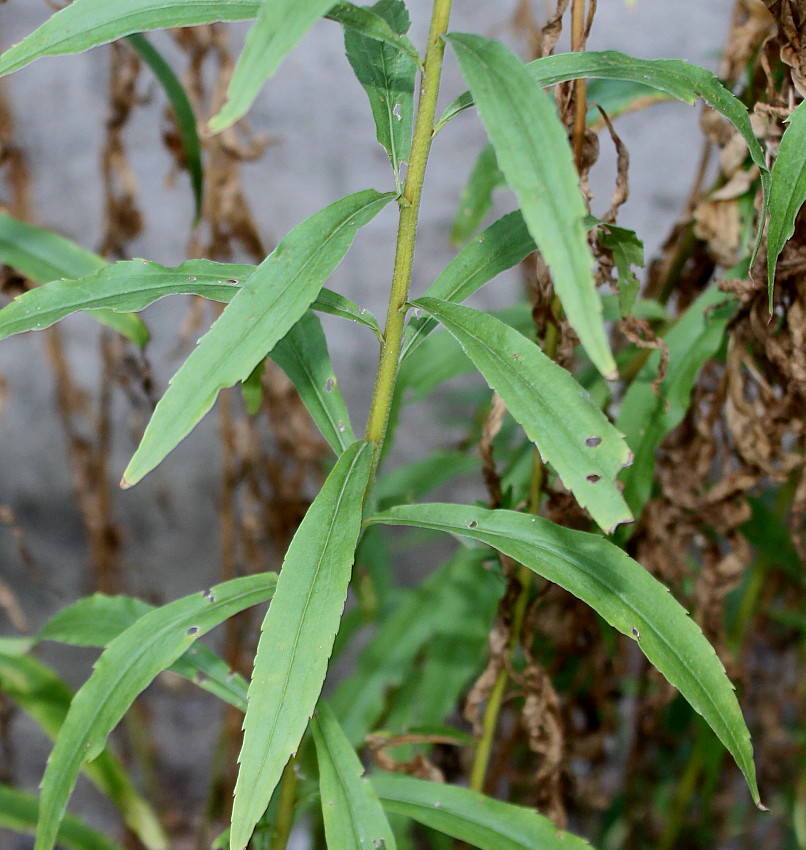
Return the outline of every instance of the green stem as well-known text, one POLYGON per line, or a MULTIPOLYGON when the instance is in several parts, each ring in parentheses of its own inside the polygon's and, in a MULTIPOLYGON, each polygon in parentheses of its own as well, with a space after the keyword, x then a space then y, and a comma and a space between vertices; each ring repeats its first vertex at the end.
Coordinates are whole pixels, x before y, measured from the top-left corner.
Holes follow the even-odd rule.
POLYGON ((280 781, 278 807, 272 835, 271 846, 273 850, 286 850, 293 826, 297 786, 297 780, 295 768, 295 757, 292 756, 286 764, 280 781))
MULTIPOLYGON (((470 789, 483 793, 498 720, 509 676, 506 666, 499 674, 487 700, 482 725, 482 733, 475 750, 470 779, 470 789)), ((518 578, 520 590, 514 606, 507 652, 513 657, 519 641, 535 574, 522 564, 518 564, 518 578)), ((534 448, 528 512, 535 515, 540 513, 546 473, 546 469, 539 452, 534 448)), ((560 336, 559 325, 551 321, 546 328, 543 347, 544 353, 552 359, 556 359, 560 336)), ((562 308, 556 295, 552 304, 555 316, 560 317, 562 308)))
POLYGON ((423 71, 422 85, 407 174, 401 199, 395 263, 383 341, 365 439, 374 443, 373 467, 377 465, 385 438, 397 374, 405 316, 405 305, 408 300, 417 227, 423 183, 433 133, 444 51, 443 35, 447 32, 452 0, 434 0, 433 10, 423 71))

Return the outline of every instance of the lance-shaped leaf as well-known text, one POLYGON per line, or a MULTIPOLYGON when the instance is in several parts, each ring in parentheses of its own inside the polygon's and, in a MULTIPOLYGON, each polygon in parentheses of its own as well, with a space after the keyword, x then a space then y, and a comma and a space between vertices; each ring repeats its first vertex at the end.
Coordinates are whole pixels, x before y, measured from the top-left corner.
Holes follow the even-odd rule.
MULTIPOLYGON (((482 232, 455 257, 425 292, 425 296, 459 304, 499 274, 520 262, 537 247, 519 210, 504 216, 482 232)), ((438 324, 433 318, 413 316, 405 329, 401 361, 412 353, 422 341, 438 324)))
POLYGON ((136 33, 128 37, 129 42, 151 69, 167 96, 175 119, 184 157, 184 165, 191 177, 195 206, 195 223, 199 221, 202 213, 204 178, 200 140, 198 136, 196 119, 193 107, 182 84, 164 58, 142 34, 136 33))
POLYGON ((171 380, 146 429, 140 445, 124 474, 122 486, 132 486, 156 466, 192 429, 213 405, 220 390, 247 379, 254 368, 292 328, 314 301, 324 282, 348 250, 358 230, 395 196, 390 193, 381 195, 371 189, 346 197, 311 216, 286 236, 272 253, 245 282, 231 302, 171 380))
MULTIPOLYGON (((60 235, 0 213, 0 261, 15 269, 35 282, 42 284, 62 278, 75 278, 90 274, 107 265, 103 259, 60 235)), ((149 333, 142 321, 136 316, 120 314, 104 309, 87 311, 98 321, 114 329, 141 347, 148 343, 149 333)))
POLYGON ((768 240, 767 255, 769 304, 771 312, 776 264, 784 245, 794 232, 796 216, 806 200, 806 108, 803 101, 788 119, 788 126, 782 136, 776 160, 772 168, 769 207, 770 216, 767 234, 768 240))
POLYGON ((329 356, 326 339, 319 319, 309 311, 273 349, 271 358, 285 373, 294 385, 319 430, 337 456, 355 441, 347 407, 339 388, 329 356))
POLYGON ((487 544, 563 588, 591 606, 614 628, 635 640, 648 659, 708 723, 732 755, 745 776, 754 801, 760 804, 749 734, 731 683, 716 653, 692 619, 659 581, 618 547, 598 535, 563 528, 544 519, 517 512, 444 504, 424 504, 396 507, 370 518, 369 522, 414 526, 443 531, 487 544))
POLYGON ((41 810, 35 850, 52 850, 60 822, 82 764, 95 758, 103 751, 107 737, 139 694, 163 670, 167 668, 201 636, 234 614, 270 598, 276 583, 276 574, 269 573, 232 580, 164 606, 144 616, 109 644, 96 663, 92 675, 74 697, 48 762, 41 786, 41 810))
POLYGON ((409 681, 418 657, 445 625, 445 611, 451 616, 466 614, 467 603, 481 587, 495 603, 499 594, 484 581, 476 580, 473 591, 467 588, 467 578, 481 568, 481 552, 461 549, 413 591, 406 592, 393 611, 380 622, 377 631, 363 648, 357 660, 357 669, 352 677, 339 683, 331 701, 341 721, 341 725, 350 742, 357 746, 381 718, 389 695, 409 681))
POLYGON ((301 39, 317 19, 326 13, 334 4, 333 0, 263 0, 259 8, 257 19, 247 34, 244 50, 238 60, 227 90, 227 100, 223 108, 210 122, 210 129, 217 133, 230 126, 247 112, 266 80, 274 74, 284 57, 301 39))
MULTIPOLYGON (((167 267, 145 260, 132 260, 103 265, 95 272, 76 279, 55 280, 20 295, 0 311, 0 339, 17 333, 44 328, 75 312, 97 310, 138 312, 161 298, 171 295, 191 294, 228 304, 235 296, 239 286, 255 272, 256 266, 217 263, 209 260, 190 260, 177 267, 167 267)), ((342 296, 323 287, 312 304, 314 309, 359 323, 380 335, 377 319, 368 311, 342 296)))
MULTIPOLYGON (((154 606, 132 597, 94 594, 81 599, 54 615, 38 633, 37 640, 51 640, 75 646, 105 647, 143 616, 154 610, 154 606)), ((243 677, 231 670, 224 661, 205 645, 195 643, 167 669, 185 678, 243 712, 246 708, 247 683, 243 677)), ((83 769, 88 770, 99 763, 97 759, 83 769)))
MULTIPOLYGON (((358 80, 366 91, 374 119, 378 141, 389 155, 396 185, 401 186, 400 168, 402 163, 408 160, 411 146, 414 103, 414 93, 417 64, 411 57, 392 46, 348 29, 345 33, 346 54, 358 80)), ((408 31, 410 24, 409 14, 402 0, 380 0, 371 9, 388 22, 391 28, 402 35, 408 31)))
MULTIPOLYGON (((613 51, 581 52, 542 57, 530 63, 527 68, 534 83, 542 87, 581 78, 624 80, 646 85, 689 104, 693 103, 700 97, 732 123, 746 141, 752 161, 760 167, 762 186, 764 191, 763 210, 766 214, 770 187, 770 174, 766 164, 764 151, 754 133, 747 108, 707 69, 679 60, 658 59, 654 60, 640 59, 613 51)), ((437 133, 450 119, 474 104, 473 92, 468 92, 460 96, 446 109, 435 128, 437 133)), ((759 227, 753 253, 754 260, 764 229, 759 227)))
POLYGON ((396 850, 396 841, 383 809, 371 784, 363 777, 364 769, 356 753, 341 728, 332 710, 324 701, 320 701, 312 723, 320 780, 320 794, 327 846, 341 850, 369 850, 373 848, 396 850))
MULTIPOLYGON (((39 802, 37 798, 5 785, 0 785, 0 828, 31 834, 35 833, 39 812, 39 802)), ((59 827, 58 836, 58 843, 68 850, 121 850, 120 846, 114 843, 73 816, 67 815, 59 827)))
POLYGON ((512 805, 462 787, 437 783, 411 777, 388 774, 377 774, 372 777, 372 784, 387 811, 407 816, 422 824, 482 850, 592 850, 587 842, 570 833, 559 830, 549 819, 538 814, 533 809, 512 805))
POLYGON ((408 25, 403 33, 391 26, 387 15, 383 13, 383 9, 375 7, 364 7, 349 3, 336 3, 324 17, 339 23, 344 27, 358 34, 386 44, 407 55, 420 66, 421 60, 417 50, 404 33, 408 30, 408 25))
POLYGON ((616 484, 617 473, 631 462, 631 453, 623 436, 590 400, 571 374, 548 358, 538 346, 494 317, 476 310, 431 298, 423 298, 413 303, 441 322, 457 340, 491 387, 500 395, 510 413, 538 448, 542 458, 556 470, 565 485, 605 531, 610 532, 620 523, 630 521, 632 516, 616 484))
POLYGON ((264 620, 249 691, 239 772, 235 792, 230 840, 233 850, 244 848, 268 804, 290 755, 297 749, 322 688, 345 600, 361 524, 363 499, 369 479, 372 454, 372 444, 357 442, 342 454, 296 532, 285 557, 274 600, 264 620))
MULTIPOLYGON (((40 726, 49 738, 56 739, 67 715, 73 696, 72 691, 50 668, 28 654, 10 655, 0 651, 0 690, 40 726)), ((111 800, 121 813, 125 822, 149 850, 165 850, 169 842, 156 814, 136 790, 123 767, 110 750, 104 750, 93 762, 82 765, 84 772, 97 788, 111 800)))
MULTIPOLYGON (((188 2, 184 0, 117 0, 113 3, 103 0, 74 0, 71 4, 58 11, 34 32, 0 56, 0 76, 13 72, 42 57, 79 53, 140 31, 255 19, 261 6, 261 0, 211 0, 188 2)), ((334 5, 325 17, 364 34, 396 46, 417 60, 419 54, 409 40, 395 33, 384 19, 369 10, 343 1, 334 5)))
POLYGON ((652 491, 656 450, 666 435, 682 421, 689 408, 692 389, 701 368, 720 349, 727 325, 736 311, 735 301, 732 296, 721 291, 714 285, 697 298, 688 308, 682 317, 663 338, 668 348, 669 361, 666 376, 657 391, 653 385, 658 375, 660 352, 653 352, 630 386, 622 402, 616 425, 625 435, 635 457, 634 464, 621 475, 625 498, 632 511, 639 516, 652 491))
POLYGON ((478 110, 509 186, 516 194, 527 226, 550 268, 555 288, 569 320, 594 364, 607 379, 617 377, 616 367, 608 343, 602 317, 602 307, 593 276, 593 258, 588 244, 583 220, 587 212, 581 193, 566 130, 558 118, 552 99, 533 82, 526 66, 503 44, 474 35, 453 34, 446 37, 456 52, 462 72, 472 91, 478 110))
POLYGON ((467 183, 460 196, 457 213, 452 226, 451 235, 451 242, 456 245, 462 245, 473 236, 492 206, 492 196, 495 189, 506 185, 506 180, 498 165, 495 149, 491 144, 487 144, 477 158, 467 183))

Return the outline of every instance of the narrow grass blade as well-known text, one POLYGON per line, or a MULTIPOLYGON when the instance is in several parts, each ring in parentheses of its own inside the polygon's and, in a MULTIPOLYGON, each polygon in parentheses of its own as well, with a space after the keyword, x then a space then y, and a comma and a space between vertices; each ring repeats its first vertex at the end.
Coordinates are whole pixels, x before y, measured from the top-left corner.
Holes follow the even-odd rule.
POLYGON ((769 222, 767 234, 767 256, 769 307, 772 312, 775 271, 778 259, 785 244, 794 233, 796 216, 806 200, 806 115, 806 102, 802 102, 788 119, 788 125, 783 134, 776 159, 772 169, 769 205, 769 222))
POLYGON ((559 527, 547 520, 518 512, 444 504, 399 506, 370 518, 368 522, 412 526, 443 531, 488 545, 562 587, 592 607, 614 628, 635 640, 648 659, 710 725, 743 772, 755 803, 760 804, 750 737, 733 688, 716 653, 699 628, 661 583, 619 548, 600 536, 559 527))
POLYGON ((634 455, 634 464, 621 474, 625 499, 636 516, 640 515, 652 492, 656 451, 665 436, 682 421, 689 407, 692 389, 701 368, 720 349, 726 328, 736 309, 735 300, 714 285, 692 303, 681 318, 662 339, 668 347, 669 359, 666 376, 657 391, 653 385, 658 373, 660 354, 654 351, 630 386, 622 402, 616 425, 625 435, 634 455))
POLYGON ((189 596, 155 610, 139 619, 108 646, 96 663, 92 675, 74 697, 49 759, 42 782, 41 811, 35 850, 53 850, 58 828, 81 765, 96 758, 104 749, 106 739, 138 694, 163 670, 170 666, 202 635, 236 613, 271 598, 276 582, 276 574, 262 574, 233 580, 213 587, 210 591, 189 596))
POLYGON ((459 199, 458 210, 453 223, 451 233, 451 242, 455 245, 464 245, 474 234, 492 207, 492 196, 495 189, 506 185, 506 181, 499 167, 494 147, 488 143, 477 158, 467 183, 459 199))
POLYGON ((264 84, 274 73, 287 53, 298 43, 315 21, 335 5, 333 0, 263 0, 259 8, 257 19, 247 35, 244 49, 237 63, 227 90, 227 100, 223 108, 210 122, 211 132, 220 132, 233 124, 247 112, 264 84))
MULTIPOLYGON (((7 655, 0 650, 0 690, 41 727, 48 737, 56 739, 69 709, 73 695, 67 685, 48 667, 29 655, 7 655)), ((121 813, 125 822, 149 850, 165 850, 168 846, 168 839, 155 812, 136 790, 121 764, 110 750, 104 750, 93 762, 83 765, 84 773, 102 793, 108 797, 121 813)))
POLYGON ((632 521, 632 516, 615 481, 620 470, 631 462, 632 457, 625 439, 590 400, 571 374, 548 358, 539 347, 496 318, 476 310, 431 298, 423 298, 413 303, 441 322, 457 340, 491 387, 500 395, 510 413, 538 448, 542 458, 556 470, 566 487, 572 491, 579 504, 587 508, 600 527, 609 533, 620 523, 632 521))
MULTIPOLYGON (((376 127, 377 140, 389 155, 396 186, 401 187, 401 165, 408 160, 411 146, 414 106, 414 94, 417 62, 395 47, 349 29, 345 34, 346 55, 358 80, 367 94, 376 127)), ((408 31, 410 24, 409 14, 402 0, 380 0, 372 8, 373 12, 386 21, 392 30, 402 35, 408 31)))
POLYGON ((390 774, 377 774, 372 777, 372 784, 387 811, 407 816, 422 824, 482 850, 592 850, 587 842, 570 833, 561 831, 548 819, 536 813, 533 809, 512 805, 462 787, 431 782, 413 777, 390 774))
POLYGON ((184 156, 185 165, 190 175, 195 205, 195 221, 197 224, 202 213, 204 180, 201 147, 198 135, 196 117, 191 103, 183 86, 169 65, 146 37, 138 32, 127 37, 129 42, 151 69, 165 92, 174 115, 184 156))
POLYGON ((220 390, 247 379, 254 368, 291 329, 315 300, 324 282, 345 255, 357 232, 395 196, 367 190, 346 197, 311 216, 286 236, 271 255, 255 270, 170 382, 145 431, 142 441, 124 474, 122 486, 131 486, 149 472, 186 436, 213 405, 220 390))
MULTIPOLYGON (((39 802, 37 798, 0 783, 0 828, 31 834, 35 833, 39 812, 39 802)), ((57 839, 60 845, 69 850, 121 850, 120 845, 114 843, 101 834, 92 829, 74 816, 66 815, 59 828, 57 839)))
POLYGON ((364 768, 327 703, 320 701, 312 723, 320 780, 320 796, 327 846, 341 850, 371 850, 377 848, 396 850, 395 837, 373 787, 363 776, 364 768))
POLYGON ((503 44, 470 34, 452 34, 446 37, 456 52, 462 72, 472 91, 478 110, 509 186, 516 194, 527 226, 551 270, 554 286, 569 320, 591 360, 606 379, 616 379, 617 370, 607 339, 602 317, 602 307, 593 276, 593 257, 589 247, 583 221, 587 212, 578 184, 578 178, 565 128, 559 120, 552 100, 533 81, 526 66, 503 44))
MULTIPOLYGON (((425 292, 425 296, 455 303, 463 301, 499 274, 520 262, 537 247, 519 210, 504 216, 482 232, 455 257, 425 292)), ((401 361, 408 357, 438 324, 433 318, 413 316, 405 329, 401 361)))
MULTIPOLYGON (((102 258, 59 235, 0 213, 0 261, 15 269, 23 275, 38 283, 43 284, 63 278, 75 278, 90 274, 107 264, 102 258)), ((101 309, 90 313, 96 320, 112 328, 142 348, 149 340, 149 331, 138 317, 101 309)))
POLYGON ((357 442, 342 454, 298 529, 286 554, 276 593, 263 624, 250 687, 232 819, 230 842, 233 850, 245 848, 272 795, 290 755, 296 751, 321 692, 344 605, 361 524, 363 499, 369 479, 372 453, 371 443, 357 442))
POLYGON ((282 369, 298 391, 300 397, 322 435, 337 455, 354 443, 355 439, 346 404, 339 388, 329 356, 326 339, 319 319, 309 311, 272 350, 271 358, 282 369))

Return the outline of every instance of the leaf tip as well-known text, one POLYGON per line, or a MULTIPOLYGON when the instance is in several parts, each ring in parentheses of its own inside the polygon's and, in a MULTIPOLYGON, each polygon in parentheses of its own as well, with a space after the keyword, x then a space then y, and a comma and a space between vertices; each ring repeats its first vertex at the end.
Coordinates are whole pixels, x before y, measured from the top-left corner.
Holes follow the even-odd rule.
POLYGON ((125 474, 120 480, 119 487, 123 490, 127 490, 134 486, 135 482, 128 480, 125 474))

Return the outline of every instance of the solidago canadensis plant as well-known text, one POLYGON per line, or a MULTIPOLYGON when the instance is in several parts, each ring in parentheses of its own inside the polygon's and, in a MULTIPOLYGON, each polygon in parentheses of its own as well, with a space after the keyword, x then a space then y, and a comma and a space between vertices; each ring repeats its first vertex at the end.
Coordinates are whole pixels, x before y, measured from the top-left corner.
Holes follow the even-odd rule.
MULTIPOLYGON (((9 74, 40 58, 78 52, 127 37, 162 80, 175 111, 200 205, 202 163, 193 113, 177 80, 142 32, 222 21, 254 20, 222 106, 208 130, 219 133, 245 115, 262 87, 314 22, 323 16, 343 26, 347 63, 365 90, 391 169, 389 185, 339 198, 292 229, 258 267, 192 260, 172 269, 142 259, 109 264, 57 236, 2 215, 3 261, 42 284, 0 310, 0 337, 45 327, 83 310, 142 345, 148 336, 136 313, 167 294, 194 294, 227 305, 170 382, 123 476, 122 487, 132 487, 155 468, 212 408, 221 389, 253 383, 267 356, 287 372, 336 459, 290 544, 280 572, 235 579, 158 608, 125 597, 88 597, 55 617, 36 638, 104 648, 91 676, 74 697, 62 690, 44 724, 56 741, 36 800, 6 788, 0 794, 4 822, 24 829, 36 820, 36 849, 114 846, 64 812, 81 769, 119 806, 128 825, 149 849, 167 846, 163 828, 105 744, 135 699, 161 671, 171 669, 244 711, 243 738, 230 832, 218 842, 240 850, 272 830, 272 847, 284 847, 293 818, 318 798, 328 848, 396 848, 393 824, 417 823, 480 848, 582 848, 586 843, 527 808, 482 794, 492 731, 476 742, 470 789, 377 770, 364 777, 357 750, 376 723, 384 689, 397 677, 395 650, 416 656, 431 632, 418 630, 418 618, 460 616, 461 604, 482 613, 496 603, 497 554, 518 566, 527 588, 530 573, 557 584, 592 607, 609 626, 626 635, 705 720, 741 769, 754 802, 761 806, 748 730, 724 667, 698 627, 660 582, 624 551, 630 527, 649 497, 653 453, 678 420, 650 389, 658 365, 651 358, 627 391, 615 425, 590 393, 540 345, 498 315, 463 306, 463 300, 537 249, 549 267, 556 295, 589 365, 587 388, 619 379, 595 277, 590 239, 608 240, 620 265, 615 318, 632 313, 637 295, 630 266, 636 235, 590 217, 579 188, 572 147, 547 87, 579 79, 623 81, 690 104, 700 97, 737 128, 758 171, 770 220, 769 277, 804 197, 803 173, 793 181, 784 151, 804 138, 804 108, 795 111, 776 166, 790 177, 775 182, 751 127, 747 110, 710 72, 678 60, 640 60, 616 52, 558 54, 525 64, 499 41, 450 29, 451 0, 435 0, 427 42, 419 49, 408 39, 409 15, 403 0, 382 0, 370 8, 320 0, 75 0, 0 58, 0 73, 9 74), (428 478, 449 479, 454 458, 438 457, 379 476, 404 390, 437 336, 479 372, 537 451, 536 466, 562 483, 590 517, 590 531, 571 530, 540 517, 540 481, 531 500, 513 472, 508 507, 405 502, 428 489, 428 478), (349 693, 336 688, 331 705, 320 699, 346 599, 357 549, 378 533, 378 525, 413 526, 458 537, 465 547, 426 583, 434 613, 410 603, 380 622, 375 655, 360 659, 349 693), (420 298, 409 292, 422 190, 431 144, 450 144, 448 124, 460 111, 475 108, 491 143, 473 177, 508 184, 519 207, 470 240, 420 298), (384 326, 348 297, 324 287, 361 228, 389 204, 399 207, 397 247, 384 326), (371 410, 363 437, 357 437, 334 377, 317 311, 360 323, 381 342, 371 410), (196 640, 229 617, 271 598, 248 684, 196 640), (444 50, 453 50, 467 86, 440 117, 436 112, 444 50)), ((710 333, 714 351, 732 313, 730 296, 712 289, 699 298, 666 338, 673 357, 710 333)), ((27 653, 35 641, 7 641, 0 664, 26 681, 50 681, 48 670, 27 653)), ((469 671, 427 723, 439 726, 467 683, 485 643, 473 637, 469 671)), ((452 624, 456 642, 464 642, 462 621, 452 624)))

